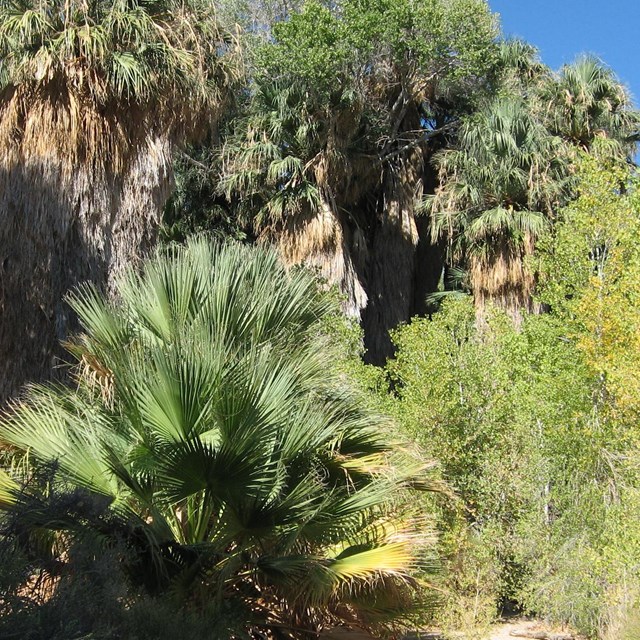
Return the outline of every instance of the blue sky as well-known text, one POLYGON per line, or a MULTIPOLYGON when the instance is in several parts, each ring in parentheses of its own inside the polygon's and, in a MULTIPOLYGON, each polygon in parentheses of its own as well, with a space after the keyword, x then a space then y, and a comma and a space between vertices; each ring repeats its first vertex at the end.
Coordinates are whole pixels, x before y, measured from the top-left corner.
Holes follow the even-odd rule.
POLYGON ((543 62, 555 69, 573 60, 580 53, 589 52, 597 55, 614 70, 622 82, 628 86, 636 102, 640 107, 640 0, 488 0, 492 10, 501 14, 503 30, 506 36, 519 36, 537 47, 540 51, 543 62))

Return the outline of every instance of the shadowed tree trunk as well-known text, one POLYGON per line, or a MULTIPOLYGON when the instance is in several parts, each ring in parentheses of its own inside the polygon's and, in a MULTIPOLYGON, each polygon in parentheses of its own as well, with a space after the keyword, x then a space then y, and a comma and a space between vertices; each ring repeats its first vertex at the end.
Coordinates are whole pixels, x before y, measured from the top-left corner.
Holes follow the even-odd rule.
POLYGON ((430 221, 423 216, 416 217, 416 223, 419 240, 416 252, 416 261, 414 291, 414 305, 412 314, 423 316, 430 312, 426 300, 429 295, 437 291, 445 266, 445 255, 446 249, 444 241, 432 242, 430 221))
MULTIPOLYGON (((0 256, 0 405, 26 382, 45 380, 60 361, 58 342, 74 330, 74 320, 63 299, 69 289, 89 280, 108 293, 124 267, 155 244, 159 215, 172 187, 172 145, 205 132, 219 115, 236 75, 234 40, 219 29, 214 6, 185 0, 162 0, 145 4, 114 2, 85 3, 80 0, 26 0, 20 3, 0 2, 0 61, 0 256)), ((64 377, 60 366, 55 376, 64 377)))
POLYGON ((413 310, 413 298, 416 248, 418 243, 418 234, 414 215, 416 198, 420 196, 421 183, 418 177, 416 152, 410 160, 402 159, 385 169, 381 206, 374 229, 370 252, 368 275, 368 287, 369 303, 363 314, 363 326, 365 335, 366 361, 380 365, 393 355, 393 346, 388 332, 401 323, 409 320, 413 310))
MULTIPOLYGON (((416 252, 416 263, 414 289, 414 302, 413 315, 425 315, 431 311, 426 302, 427 295, 437 291, 445 267, 446 243, 443 239, 433 242, 430 216, 425 215, 416 216, 416 224, 419 240, 416 252)), ((437 140, 432 141, 425 159, 425 166, 422 179, 423 183, 423 190, 425 194, 433 194, 438 185, 438 179, 437 172, 431 167, 430 162, 435 145, 439 146, 442 142, 437 140)))
POLYGON ((59 345, 76 327, 72 313, 63 299, 70 289, 85 281, 91 281, 108 291, 125 265, 141 255, 155 243, 159 213, 170 192, 172 182, 170 145, 167 139, 150 133, 119 171, 109 166, 109 162, 70 166, 69 158, 54 149, 43 149, 41 153, 24 153, 23 143, 34 133, 22 130, 22 140, 10 139, 5 128, 0 141, 0 212, 3 221, 0 227, 0 402, 15 395, 24 383, 46 379, 50 376, 61 377, 62 349, 59 345))

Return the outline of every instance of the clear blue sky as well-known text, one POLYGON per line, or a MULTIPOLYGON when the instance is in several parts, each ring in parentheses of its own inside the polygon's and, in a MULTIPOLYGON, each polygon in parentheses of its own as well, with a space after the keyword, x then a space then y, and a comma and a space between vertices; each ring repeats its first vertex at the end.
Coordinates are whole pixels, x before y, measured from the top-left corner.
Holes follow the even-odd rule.
POLYGON ((554 69, 574 60, 577 55, 585 52, 594 53, 610 66, 630 90, 636 104, 640 106, 640 0, 489 0, 490 8, 501 15, 503 31, 507 36, 518 36, 533 44, 540 50, 542 61, 554 69))

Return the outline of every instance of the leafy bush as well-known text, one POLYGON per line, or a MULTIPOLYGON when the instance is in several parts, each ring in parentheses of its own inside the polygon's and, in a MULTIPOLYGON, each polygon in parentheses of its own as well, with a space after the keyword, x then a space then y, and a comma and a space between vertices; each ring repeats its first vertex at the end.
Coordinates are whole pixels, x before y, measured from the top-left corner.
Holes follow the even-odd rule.
POLYGON ((600 393, 601 385, 581 347, 562 320, 553 315, 525 317, 517 330, 502 311, 494 310, 479 324, 471 300, 447 300, 433 320, 417 319, 396 332, 397 357, 385 369, 392 389, 382 389, 382 402, 401 426, 419 443, 426 455, 439 461, 443 480, 455 491, 457 500, 432 502, 430 508, 439 513, 440 549, 448 569, 444 584, 447 593, 446 606, 439 618, 446 627, 467 628, 488 623, 498 612, 513 609, 533 613, 570 625, 594 638, 622 629, 638 594, 639 539, 631 523, 640 517, 637 451, 629 447, 631 432, 621 435, 621 426, 608 409, 610 398, 600 393))

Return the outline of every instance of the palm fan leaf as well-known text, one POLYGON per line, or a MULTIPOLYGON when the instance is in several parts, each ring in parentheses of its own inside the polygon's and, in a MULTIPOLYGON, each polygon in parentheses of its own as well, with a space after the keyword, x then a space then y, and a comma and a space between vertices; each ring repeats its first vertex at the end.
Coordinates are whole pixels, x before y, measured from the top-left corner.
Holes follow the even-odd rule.
MULTIPOLYGON (((209 590, 214 595, 256 592, 254 607, 269 601, 273 617, 292 616, 311 630, 338 616, 339 602, 351 602, 350 616, 359 617, 356 600, 350 601, 347 593, 370 593, 369 608, 378 591, 394 581, 404 612, 416 563, 414 549, 433 540, 417 521, 400 517, 410 487, 428 486, 429 470, 403 459, 402 468, 394 468, 393 459, 401 454, 384 441, 385 419, 369 411, 331 370, 336 348, 322 336, 321 325, 336 309, 331 298, 321 294, 313 277, 302 270, 286 271, 274 253, 194 239, 185 246, 165 249, 137 271, 129 270, 119 281, 117 302, 108 302, 95 288, 84 286, 69 298, 86 331, 71 342, 77 360, 77 389, 49 386, 33 387, 25 399, 15 403, 0 423, 0 439, 20 451, 27 451, 34 465, 51 465, 57 472, 59 486, 81 489, 106 501, 106 516, 99 521, 100 535, 126 536, 151 559, 155 569, 145 579, 159 588, 209 590), (292 587, 300 575, 308 588, 303 621, 297 617, 299 588, 292 587)), ((59 521, 59 529, 74 532, 99 525, 90 519, 77 522, 70 513, 59 521)))

